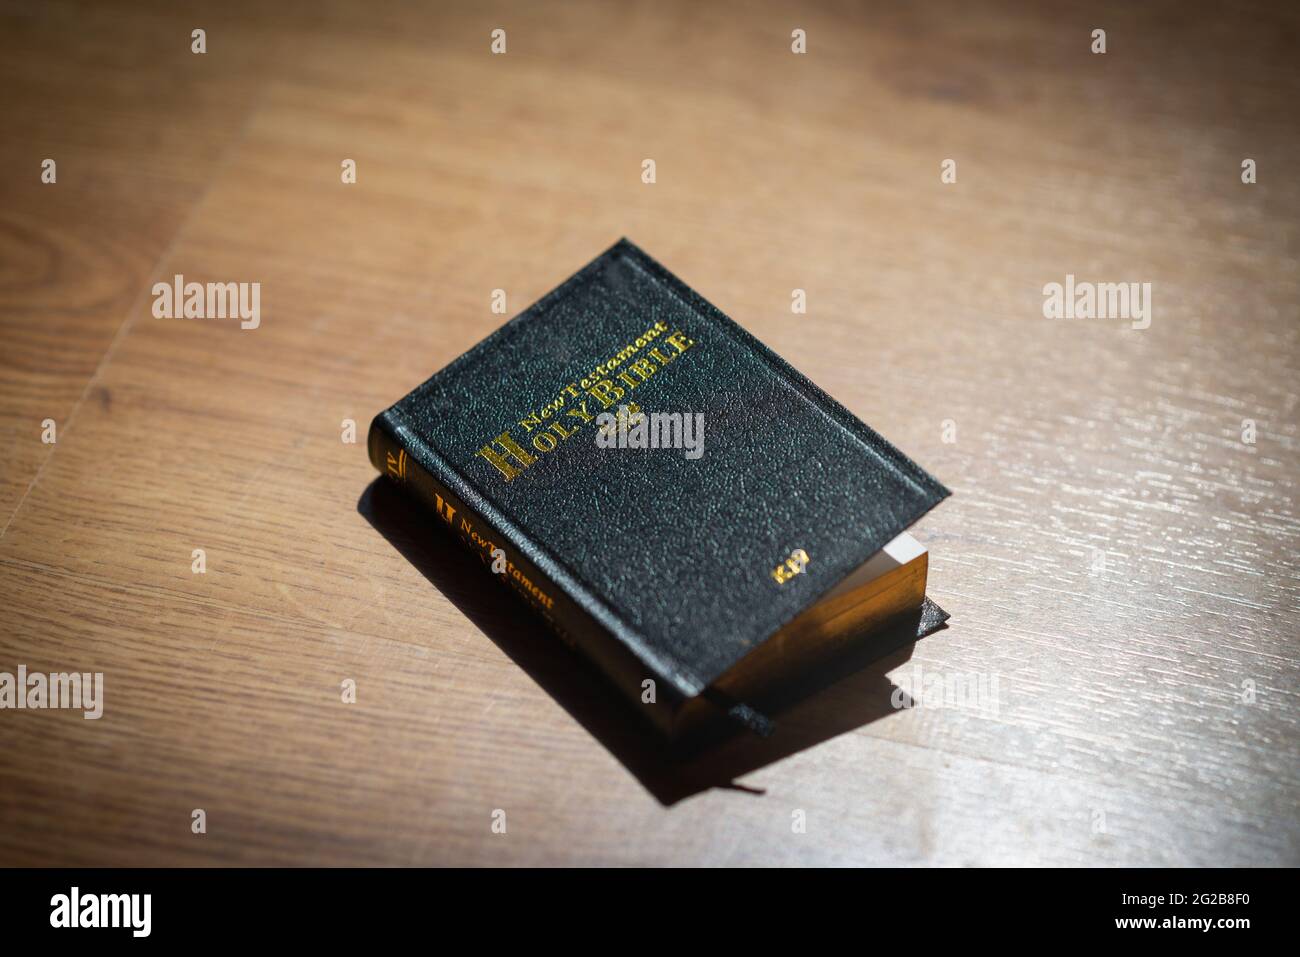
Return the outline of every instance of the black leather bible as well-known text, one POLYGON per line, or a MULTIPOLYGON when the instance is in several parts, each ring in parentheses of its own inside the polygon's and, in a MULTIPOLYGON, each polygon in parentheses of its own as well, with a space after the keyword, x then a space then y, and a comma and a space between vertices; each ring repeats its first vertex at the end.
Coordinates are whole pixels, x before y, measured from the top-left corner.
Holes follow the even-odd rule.
POLYGON ((423 503, 569 644, 587 654, 654 725, 675 736, 727 715, 765 733, 771 726, 754 702, 780 681, 888 630, 911 641, 941 625, 946 616, 925 598, 925 555, 903 532, 949 493, 940 483, 636 246, 624 239, 373 420, 367 445, 375 468, 423 503))

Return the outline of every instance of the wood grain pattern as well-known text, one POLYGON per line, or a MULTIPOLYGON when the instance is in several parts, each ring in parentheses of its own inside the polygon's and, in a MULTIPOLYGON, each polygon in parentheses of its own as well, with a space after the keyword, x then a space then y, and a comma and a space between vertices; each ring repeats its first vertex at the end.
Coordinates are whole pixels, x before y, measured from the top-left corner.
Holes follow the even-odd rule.
POLYGON ((7 90, 0 212, 0 463, 0 669, 104 671, 106 715, 95 723, 69 711, 0 711, 0 863, 1300 864, 1300 736, 1297 717, 1300 304, 1296 11, 1278 3, 1223 10, 1172 3, 1094 8, 952 2, 873 7, 556 4, 323 7, 16 5, 2 13, 0 76, 7 90), (368 418, 496 327, 490 291, 504 288, 516 313, 621 235, 629 236, 947 483, 956 493, 913 531, 931 550, 930 594, 954 615, 950 628, 793 704, 774 742, 739 741, 682 766, 670 765, 598 681, 419 515, 373 482, 363 445, 340 442, 341 420, 368 418), (261 282, 263 325, 153 319, 149 286, 178 273, 195 280, 261 282), (1065 277, 1153 283, 1153 323, 1044 319, 1041 287, 1065 277), (998 709, 892 708, 890 695, 917 671, 998 678, 998 709), (507 55, 488 52, 492 28, 508 29, 507 55), (208 54, 189 53, 192 28, 208 29, 208 54), (790 54, 792 28, 808 30, 809 54, 790 54), (57 185, 38 181, 45 156, 59 160, 57 185), (791 289, 807 290, 808 315, 790 314, 791 289), (39 441, 44 417, 59 421, 57 445, 39 441), (1109 33, 1104 57, 1087 49, 1096 26, 1109 33), (1240 183, 1244 157, 1258 161, 1259 183, 1240 183), (340 184, 342 159, 357 160, 358 183, 340 184), (944 158, 957 159, 958 183, 939 182, 944 158), (206 809, 208 833, 191 834, 192 809, 206 809), (193 548, 207 550, 207 574, 191 574, 193 548), (642 159, 656 159, 657 183, 640 182, 642 159), (344 678, 357 681, 357 704, 339 701, 344 678), (495 808, 507 810, 507 834, 490 831, 495 808), (792 811, 806 811, 807 834, 791 833, 792 811))

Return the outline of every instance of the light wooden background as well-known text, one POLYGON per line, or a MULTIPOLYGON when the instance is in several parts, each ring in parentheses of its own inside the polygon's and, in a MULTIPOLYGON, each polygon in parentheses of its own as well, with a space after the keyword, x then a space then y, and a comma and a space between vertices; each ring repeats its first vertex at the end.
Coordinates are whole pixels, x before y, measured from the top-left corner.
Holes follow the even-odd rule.
POLYGON ((0 352, 0 669, 104 671, 107 709, 98 723, 69 712, 0 711, 0 863, 121 864, 795 864, 1300 864, 1300 737, 1297 726, 1300 190, 1296 7, 1118 3, 1097 9, 1035 4, 469 4, 465 5, 75 4, 7 4, 0 16, 0 352), (453 545, 373 482, 363 443, 368 418, 495 328, 490 291, 505 288, 513 315, 622 235, 629 236, 947 483, 956 493, 914 530, 932 550, 930 593, 953 614, 950 628, 826 689, 784 715, 774 743, 738 742, 684 767, 669 766, 608 693, 453 545), (178 273, 198 281, 260 281, 263 326, 153 319, 149 286, 178 273), (1154 322, 1143 332, 1117 320, 1044 320, 1041 287, 1065 277, 1154 283, 1154 322), (998 711, 889 707, 894 682, 921 672, 998 677, 998 711), (488 53, 494 27, 507 29, 507 55, 488 53), (1108 30, 1108 53, 1089 53, 1092 28, 1108 30), (791 315, 791 289, 807 290, 808 315, 791 315), (808 31, 808 54, 789 52, 794 27, 808 31), (358 183, 340 184, 342 159, 357 160, 358 183), (57 159, 57 184, 39 182, 43 158, 57 159), (193 28, 207 30, 207 54, 189 52, 193 28), (958 161, 958 183, 939 182, 943 159, 958 161), (361 442, 340 441, 343 419, 357 420, 361 442), (1240 182, 1245 157, 1258 161, 1258 184, 1240 182), (657 160, 657 184, 640 182, 642 159, 657 160), (41 444, 44 418, 57 420, 58 444, 41 444), (192 549, 206 549, 207 574, 191 574, 192 549), (358 682, 357 704, 339 701, 344 678, 358 682), (207 811, 207 834, 190 833, 194 808, 207 811), (489 829, 496 808, 508 812, 505 836, 489 829))

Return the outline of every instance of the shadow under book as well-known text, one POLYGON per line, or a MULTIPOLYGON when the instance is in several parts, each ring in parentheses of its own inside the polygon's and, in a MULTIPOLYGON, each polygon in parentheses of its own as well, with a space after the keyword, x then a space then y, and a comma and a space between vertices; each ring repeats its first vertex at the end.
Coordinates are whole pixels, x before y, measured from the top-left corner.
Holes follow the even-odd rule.
POLYGON ((928 634, 948 617, 925 598, 928 554, 905 530, 949 493, 941 484, 632 243, 623 240, 374 419, 368 441, 371 462, 397 487, 429 508, 565 641, 589 657, 652 724, 675 739, 695 735, 728 720, 766 735, 773 727, 758 703, 889 629, 928 634), (700 423, 693 455, 656 443, 616 441, 610 431, 659 413, 700 423))

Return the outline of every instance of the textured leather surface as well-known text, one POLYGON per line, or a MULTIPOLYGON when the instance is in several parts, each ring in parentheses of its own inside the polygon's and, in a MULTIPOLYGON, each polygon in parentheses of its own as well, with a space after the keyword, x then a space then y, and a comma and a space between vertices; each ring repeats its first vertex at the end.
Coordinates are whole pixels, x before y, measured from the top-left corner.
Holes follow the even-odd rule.
POLYGON ((943 486, 630 242, 623 240, 384 413, 416 461, 476 510, 656 675, 684 695, 693 696, 949 493, 943 486), (545 455, 525 445, 537 460, 509 481, 478 451, 507 429, 522 443, 532 436, 518 424, 659 321, 695 343, 626 396, 645 412, 704 413, 704 453, 692 461, 679 449, 602 449, 596 445, 596 426, 568 419, 578 430, 545 455), (804 572, 779 585, 771 571, 798 548, 811 558, 804 572))

